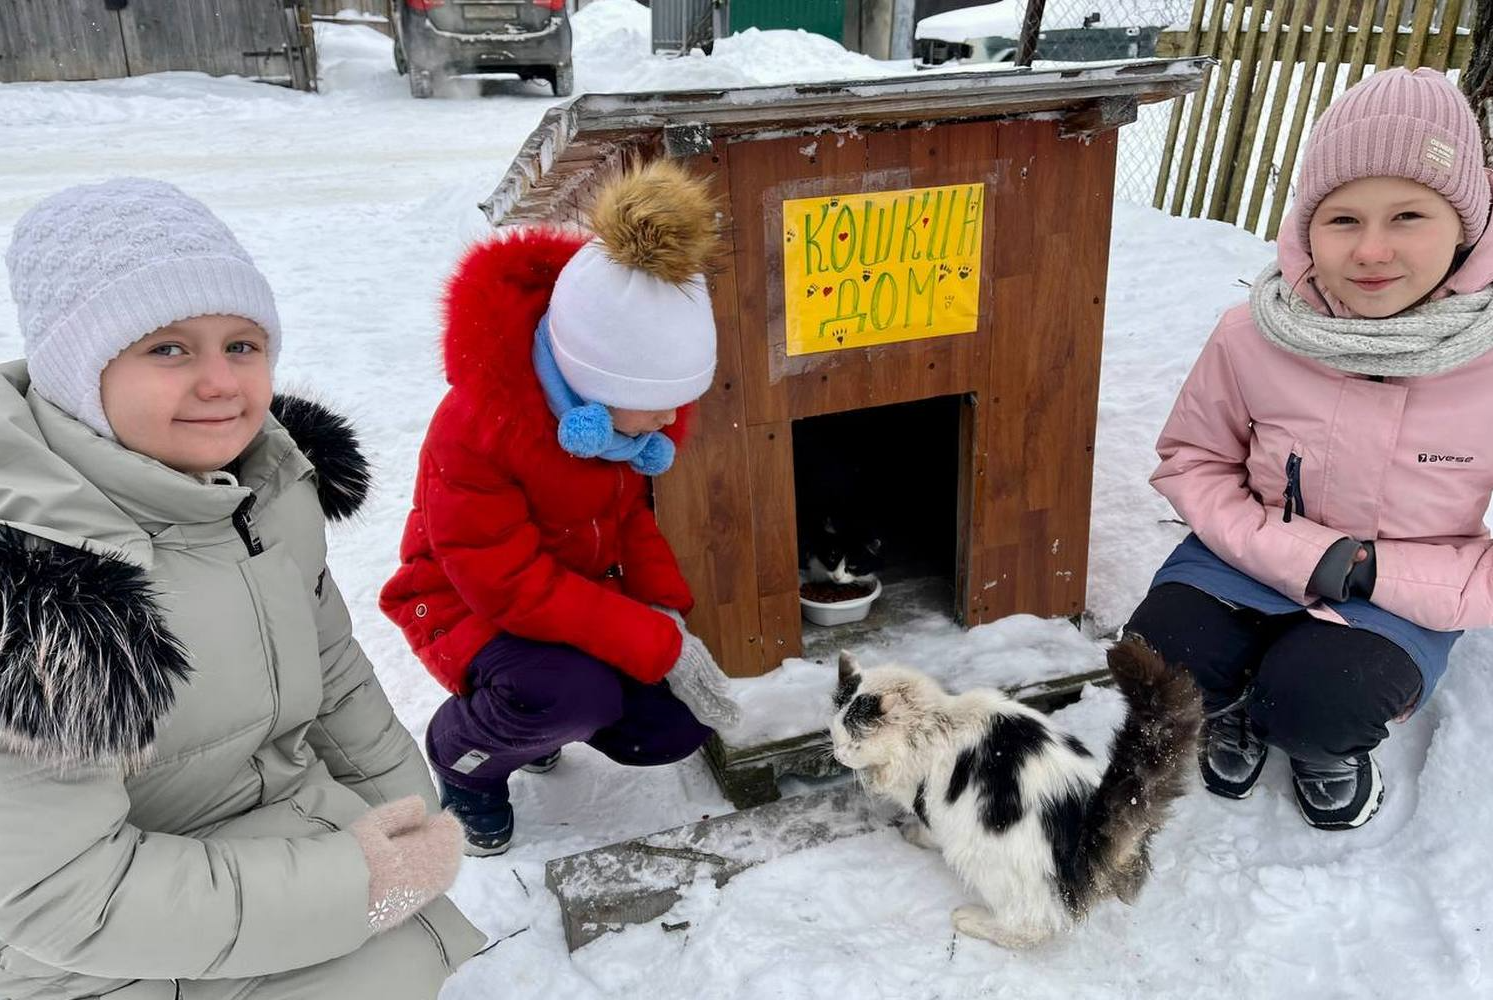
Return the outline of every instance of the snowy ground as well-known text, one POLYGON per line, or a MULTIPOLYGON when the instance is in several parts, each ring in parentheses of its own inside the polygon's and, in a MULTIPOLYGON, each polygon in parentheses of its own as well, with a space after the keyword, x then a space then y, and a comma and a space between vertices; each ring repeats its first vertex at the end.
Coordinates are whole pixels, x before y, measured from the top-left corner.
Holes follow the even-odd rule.
MULTIPOLYGON (((556 902, 542 886, 545 860, 728 810, 698 758, 667 769, 626 771, 577 746, 549 776, 517 775, 518 843, 506 858, 468 863, 455 895, 494 939, 514 934, 464 969, 443 994, 450 1000, 564 998, 1010 997, 1014 998, 1481 997, 1493 995, 1493 887, 1484 832, 1493 826, 1493 772, 1480 767, 1493 707, 1493 635, 1479 632, 1462 641, 1432 705, 1395 733, 1381 755, 1389 791, 1382 815, 1361 831, 1334 835, 1307 830, 1289 798, 1284 765, 1273 763, 1253 799, 1233 805, 1194 791, 1156 844, 1157 875, 1136 907, 1102 906, 1082 930, 1026 955, 951 937, 948 913, 964 896, 936 859, 885 833, 832 845, 746 873, 722 890, 698 885, 671 918, 692 921, 687 935, 642 926, 566 955, 556 902)), ((418 445, 441 390, 435 336, 439 282, 465 244, 483 233, 476 202, 488 193, 549 101, 540 85, 496 84, 484 98, 410 101, 379 34, 351 26, 324 31, 322 96, 182 73, 110 83, 0 86, 0 246, 26 207, 64 185, 128 173, 169 179, 210 203, 236 231, 276 287, 287 335, 281 386, 308 388, 356 420, 378 470, 378 489, 358 524, 334 531, 333 562, 364 641, 406 724, 418 734, 441 696, 374 605, 377 589, 393 568, 418 445)), ((1146 485, 1156 430, 1211 324, 1271 255, 1255 237, 1218 223, 1176 220, 1124 203, 1117 206, 1097 444, 1089 604, 1104 626, 1121 623, 1181 530, 1146 485)), ((894 70, 807 35, 756 32, 720 43, 712 59, 647 59, 647 13, 623 0, 600 0, 577 17, 576 75, 587 89, 759 83, 894 70)), ((967 639, 965 671, 1061 668, 1098 652, 1060 627, 1019 619, 994 624, 967 639)), ((1121 711, 1113 694, 1095 690, 1060 716, 1079 735, 1101 746, 1121 711)), ((0 288, 0 357, 20 354, 8 288, 0 288)), ((947 646, 907 641, 910 655, 945 656, 947 646)))

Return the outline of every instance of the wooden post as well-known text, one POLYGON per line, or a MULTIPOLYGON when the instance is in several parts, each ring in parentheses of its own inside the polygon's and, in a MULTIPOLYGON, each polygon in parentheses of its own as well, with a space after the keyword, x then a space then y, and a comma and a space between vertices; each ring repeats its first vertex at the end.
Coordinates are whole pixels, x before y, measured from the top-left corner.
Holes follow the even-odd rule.
POLYGON ((1462 87, 1478 115, 1484 138, 1485 159, 1493 161, 1493 0, 1476 0, 1477 6, 1472 33, 1473 47, 1468 67, 1461 75, 1462 87))
POLYGON ((1045 0, 1028 0, 1017 52, 1016 62, 1017 66, 1030 66, 1033 59, 1045 9, 1045 0))

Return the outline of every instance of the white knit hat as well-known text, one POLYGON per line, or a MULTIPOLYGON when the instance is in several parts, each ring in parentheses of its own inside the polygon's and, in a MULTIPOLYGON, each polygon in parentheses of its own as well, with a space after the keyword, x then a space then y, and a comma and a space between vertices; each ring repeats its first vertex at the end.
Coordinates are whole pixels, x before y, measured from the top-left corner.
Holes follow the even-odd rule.
POLYGON ((267 332, 269 364, 278 356, 281 332, 273 296, 265 279, 226 226, 206 206, 165 182, 123 177, 99 184, 71 187, 44 200, 19 219, 6 258, 12 295, 16 301, 31 381, 38 394, 106 437, 113 438, 101 401, 100 382, 103 369, 128 346, 163 326, 198 316, 218 314, 247 318, 267 332))
POLYGON ((711 386, 716 364, 716 330, 708 290, 701 274, 677 285, 640 269, 615 262, 601 242, 595 239, 581 248, 559 273, 550 302, 550 336, 557 365, 572 390, 587 401, 630 410, 668 410, 700 398, 711 386))

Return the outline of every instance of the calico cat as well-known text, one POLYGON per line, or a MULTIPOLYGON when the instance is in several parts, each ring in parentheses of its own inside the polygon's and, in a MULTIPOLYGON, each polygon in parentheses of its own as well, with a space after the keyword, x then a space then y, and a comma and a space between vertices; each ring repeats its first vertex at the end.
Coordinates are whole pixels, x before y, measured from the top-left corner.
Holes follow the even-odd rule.
POLYGON ((1127 715, 1112 742, 1109 766, 1102 771, 1082 742, 1056 728, 1046 716, 991 688, 950 695, 928 676, 906 667, 886 666, 861 670, 849 655, 842 652, 831 732, 836 759, 856 771, 869 791, 897 802, 915 818, 902 827, 904 836, 915 845, 939 849, 948 865, 985 904, 961 906, 952 913, 955 930, 1011 948, 1031 947, 1082 919, 1093 905, 1111 896, 1131 903, 1149 874, 1148 841, 1164 820, 1169 804, 1181 795, 1195 756, 1202 711, 1198 692, 1186 671, 1171 669, 1144 643, 1129 637, 1108 650, 1108 666, 1127 703, 1127 715))

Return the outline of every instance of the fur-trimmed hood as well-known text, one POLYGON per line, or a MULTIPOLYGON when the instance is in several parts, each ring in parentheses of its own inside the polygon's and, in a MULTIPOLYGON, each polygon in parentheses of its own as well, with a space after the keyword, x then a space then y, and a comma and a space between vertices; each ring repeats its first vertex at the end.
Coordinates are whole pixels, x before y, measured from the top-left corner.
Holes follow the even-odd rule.
MULTIPOLYGON (((29 384, 23 363, 0 366, 0 746, 33 757, 67 763, 110 763, 133 769, 149 756, 158 724, 175 703, 178 685, 190 677, 194 655, 173 633, 161 599, 174 585, 156 572, 156 540, 171 523, 167 515, 178 510, 180 522, 199 532, 217 519, 228 520, 251 489, 205 486, 99 437, 42 400, 26 397, 29 384)), ((368 469, 348 423, 322 406, 292 397, 277 397, 265 430, 245 454, 244 463, 261 482, 254 499, 266 501, 314 477, 320 513, 306 529, 321 538, 320 517, 350 517, 368 493, 368 469)))
MULTIPOLYGON (((502 398, 504 412, 534 428, 549 428, 554 422, 534 369, 532 357, 535 329, 547 309, 560 271, 589 238, 584 232, 549 227, 527 227, 510 230, 469 250, 448 281, 444 299, 443 359, 447 383, 490 399, 502 398)), ((663 432, 677 444, 684 442, 695 403, 679 408, 677 421, 663 432)))
POLYGON ((511 230, 468 251, 449 280, 444 299, 445 327, 443 346, 446 379, 453 386, 471 386, 487 396, 496 393, 520 393, 526 406, 545 407, 532 362, 533 339, 538 322, 545 312, 560 271, 588 239, 584 233, 551 228, 537 227, 511 230))

